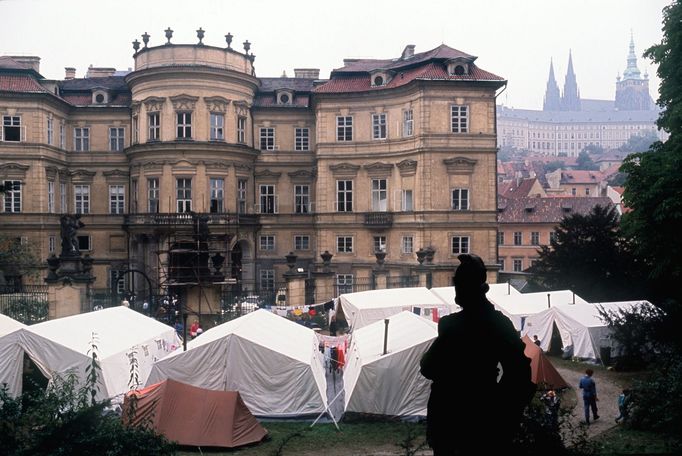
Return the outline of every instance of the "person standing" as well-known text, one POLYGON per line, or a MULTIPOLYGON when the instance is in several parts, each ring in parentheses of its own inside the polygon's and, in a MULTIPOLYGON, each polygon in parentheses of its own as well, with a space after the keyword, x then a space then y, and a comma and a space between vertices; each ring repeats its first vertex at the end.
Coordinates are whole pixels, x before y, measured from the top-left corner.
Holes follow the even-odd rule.
POLYGON ((621 393, 618 398, 618 402, 619 416, 615 420, 618 424, 622 418, 624 424, 629 417, 630 397, 630 390, 626 388, 621 393))
POLYGON ((427 408, 427 440, 435 456, 482 454, 495 454, 508 449, 519 424, 523 410, 533 396, 536 387, 531 380, 530 360, 524 355, 524 345, 510 320, 494 308, 484 295, 490 289, 486 282, 486 268, 480 257, 472 254, 458 255, 460 263, 454 277, 456 295, 455 302, 462 307, 462 311, 441 318, 438 325, 438 336, 422 357, 420 364, 422 376, 433 381, 427 408), (496 433, 483 439, 478 438, 482 427, 496 433), (502 367, 502 377, 498 383, 498 362, 502 367))
POLYGON ((583 396, 585 423, 590 425, 590 408, 592 411, 593 418, 595 421, 599 418, 597 404, 598 399, 596 385, 596 381, 592 378, 594 371, 589 368, 585 370, 585 375, 580 379, 579 388, 583 390, 582 396, 583 396))

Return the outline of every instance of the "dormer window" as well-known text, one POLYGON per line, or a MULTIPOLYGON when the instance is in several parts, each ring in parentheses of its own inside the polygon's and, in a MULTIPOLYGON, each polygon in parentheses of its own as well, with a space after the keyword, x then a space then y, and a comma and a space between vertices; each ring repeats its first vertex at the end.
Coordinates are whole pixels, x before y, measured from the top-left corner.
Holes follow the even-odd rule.
POLYGON ((286 90, 282 90, 277 92, 276 96, 278 105, 291 105, 293 100, 293 92, 286 90))
POLYGON ((108 93, 105 91, 101 90, 97 90, 93 92, 92 100, 93 104, 104 104, 108 103, 108 93))
POLYGON ((458 59, 454 59, 447 61, 447 70, 449 75, 459 76, 470 75, 470 62, 464 60, 460 58, 458 59))
POLYGON ((375 86, 380 86, 384 84, 384 78, 380 75, 374 77, 373 84, 375 86))
POLYGON ((378 87, 385 86, 391 80, 391 76, 387 73, 383 71, 376 71, 371 74, 371 87, 378 87))

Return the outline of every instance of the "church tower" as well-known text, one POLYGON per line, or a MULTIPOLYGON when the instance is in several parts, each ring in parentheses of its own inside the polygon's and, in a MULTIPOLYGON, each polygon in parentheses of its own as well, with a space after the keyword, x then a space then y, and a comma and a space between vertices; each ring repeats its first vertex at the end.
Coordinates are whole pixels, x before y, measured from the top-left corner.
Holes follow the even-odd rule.
POLYGON ((561 108, 561 100, 560 91, 554 75, 553 63, 554 62, 550 61, 550 65, 549 76, 547 83, 543 106, 543 111, 559 111, 561 108))
POLYGON ((569 50, 569 56, 567 73, 565 79, 563 94, 561 101, 561 111, 580 111, 580 97, 572 62, 572 55, 569 50))
POLYGON ((632 32, 629 47, 629 51, 627 59, 627 66, 623 73, 622 79, 618 76, 616 84, 616 92, 615 105, 616 109, 626 111, 632 111, 651 110, 653 107, 653 101, 649 93, 649 84, 648 75, 646 71, 643 78, 637 66, 637 57, 634 49, 635 47, 632 32))

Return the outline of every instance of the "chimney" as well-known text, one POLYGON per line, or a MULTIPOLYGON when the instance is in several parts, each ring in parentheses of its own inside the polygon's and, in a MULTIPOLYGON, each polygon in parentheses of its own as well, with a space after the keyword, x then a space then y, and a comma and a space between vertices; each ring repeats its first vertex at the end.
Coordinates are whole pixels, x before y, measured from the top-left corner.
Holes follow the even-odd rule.
POLYGON ((295 78, 300 78, 319 79, 319 74, 320 70, 315 68, 300 68, 296 69, 296 67, 294 70, 295 78))
POLYGON ((97 67, 93 67, 92 65, 88 68, 85 78, 92 78, 107 77, 115 75, 116 70, 115 68, 97 67))
POLYGON ((405 47, 403 51, 401 56, 401 60, 406 60, 413 57, 414 55, 415 45, 410 44, 405 47))
POLYGON ((10 58, 30 69, 34 70, 35 72, 39 73, 40 61, 40 57, 34 56, 10 56, 10 58))
POLYGON ((66 80, 75 79, 76 73, 76 69, 72 67, 65 67, 65 78, 66 80))

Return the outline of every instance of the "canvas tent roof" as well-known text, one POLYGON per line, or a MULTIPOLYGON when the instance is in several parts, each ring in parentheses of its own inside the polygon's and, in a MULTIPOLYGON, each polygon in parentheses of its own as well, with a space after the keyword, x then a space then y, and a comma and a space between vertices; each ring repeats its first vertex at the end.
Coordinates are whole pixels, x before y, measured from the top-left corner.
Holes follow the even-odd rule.
MULTIPOLYGON (((497 284, 489 284, 490 289, 486 295, 489 300, 494 300, 496 296, 517 295, 522 294, 514 287, 507 283, 499 283, 497 284)), ((447 287, 438 287, 432 288, 429 290, 442 300, 445 304, 453 304, 457 312, 462 309, 455 304, 455 295, 456 295, 454 286, 447 287)))
POLYGON ((51 380, 54 374, 64 374, 71 370, 75 373, 80 383, 85 384, 86 368, 92 361, 90 352, 94 333, 101 370, 97 399, 110 398, 124 393, 130 389, 130 355, 134 352, 138 363, 137 374, 140 384, 144 384, 153 362, 169 353, 180 345, 180 340, 173 328, 125 307, 120 306, 48 321, 20 329, 0 338, 0 383, 7 383, 11 395, 18 396, 22 390, 23 353, 27 354, 44 375, 51 380))
POLYGON ((557 291, 543 292, 534 293, 502 294, 488 295, 489 300, 494 304, 496 308, 506 315, 512 322, 518 331, 522 331, 528 316, 537 314, 551 307, 563 304, 575 303, 586 304, 587 302, 569 290, 561 290, 557 291))
POLYGON ((166 380, 141 389, 127 393, 122 415, 125 421, 132 424, 149 423, 154 430, 181 445, 232 448, 261 441, 268 434, 247 408, 237 391, 214 391, 196 387, 172 380, 166 380), (134 409, 130 409, 130 398, 134 395, 136 399, 134 409))
POLYGON ((188 343, 188 350, 184 352, 178 351, 155 363, 147 384, 158 382, 168 378, 211 390, 239 391, 245 403, 254 415, 268 417, 293 417, 321 413, 326 409, 326 382, 322 358, 315 333, 310 329, 267 311, 261 309, 207 330, 199 337, 188 343))
POLYGON ((344 314, 352 329, 358 329, 376 321, 382 320, 405 310, 410 311, 414 308, 427 309, 443 309, 443 314, 452 313, 459 308, 453 303, 447 304, 425 287, 416 287, 412 288, 404 288, 373 290, 353 293, 341 294, 339 300, 344 314))
POLYGON ((354 332, 346 359, 347 364, 344 373, 345 401, 346 411, 393 416, 408 416, 425 415, 430 389, 431 382, 420 374, 420 358, 437 336, 437 324, 406 311, 389 317, 387 354, 383 354, 385 327, 384 321, 376 322, 358 329, 354 332))
POLYGON ((649 305, 648 301, 628 301, 591 304, 587 303, 565 304, 558 305, 527 318, 522 334, 538 335, 543 350, 549 350, 553 327, 555 323, 561 335, 563 349, 572 345, 574 357, 597 360, 600 356, 600 347, 607 347, 615 348, 610 338, 610 332, 606 324, 601 318, 599 308, 611 311, 631 308, 638 305, 649 305))
POLYGON ((0 313, 0 337, 10 333, 16 330, 26 327, 26 325, 7 316, 0 313))
POLYGON ((523 336, 522 339, 525 345, 524 355, 531 360, 531 368, 532 376, 531 380, 538 386, 543 385, 551 389, 559 389, 569 387, 566 382, 549 360, 544 354, 541 348, 536 345, 528 336, 523 336))

